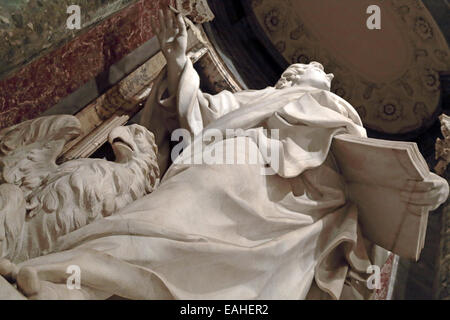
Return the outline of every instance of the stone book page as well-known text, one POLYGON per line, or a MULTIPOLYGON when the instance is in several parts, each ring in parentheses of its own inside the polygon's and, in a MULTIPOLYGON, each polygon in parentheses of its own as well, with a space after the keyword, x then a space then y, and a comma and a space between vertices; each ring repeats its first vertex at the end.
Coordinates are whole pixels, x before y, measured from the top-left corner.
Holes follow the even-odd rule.
POLYGON ((358 206, 358 217, 364 236, 371 241, 384 248, 402 257, 417 260, 419 259, 424 243, 428 217, 428 212, 424 209, 420 215, 409 209, 407 204, 401 201, 400 194, 401 190, 381 186, 353 183, 348 183, 348 198, 358 206))
POLYGON ((415 143, 411 142, 404 142, 367 138, 363 138, 347 134, 343 134, 335 137, 331 149, 336 158, 342 172, 347 181, 356 182, 366 184, 390 187, 400 189, 404 189, 407 180, 422 181, 426 179, 429 175, 429 170, 425 160, 420 153, 415 143))
POLYGON ((331 149, 338 165, 347 182, 349 198, 358 206, 360 224, 364 234, 368 239, 382 247, 403 257, 417 260, 423 247, 427 223, 428 211, 424 209, 420 212, 413 211, 401 198, 401 192, 405 192, 409 181, 424 181, 429 175, 429 170, 415 143, 391 141, 357 137, 345 134, 335 137, 331 149))

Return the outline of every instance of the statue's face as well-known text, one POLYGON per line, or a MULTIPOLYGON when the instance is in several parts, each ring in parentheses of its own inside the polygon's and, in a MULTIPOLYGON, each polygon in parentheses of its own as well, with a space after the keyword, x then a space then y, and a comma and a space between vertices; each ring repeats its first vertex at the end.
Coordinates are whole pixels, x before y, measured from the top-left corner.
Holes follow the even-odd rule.
POLYGON ((282 75, 275 87, 279 89, 296 86, 305 86, 312 87, 325 90, 330 90, 331 84, 331 80, 335 77, 331 74, 327 74, 324 72, 323 67, 320 63, 312 62, 308 65, 302 64, 295 64, 290 66, 286 70, 282 75))
POLYGON ((108 139, 113 149, 116 158, 116 162, 122 163, 127 162, 135 156, 145 154, 155 154, 154 145, 155 142, 154 135, 144 127, 135 124, 135 125, 116 127, 118 128, 113 129, 109 135, 108 139))

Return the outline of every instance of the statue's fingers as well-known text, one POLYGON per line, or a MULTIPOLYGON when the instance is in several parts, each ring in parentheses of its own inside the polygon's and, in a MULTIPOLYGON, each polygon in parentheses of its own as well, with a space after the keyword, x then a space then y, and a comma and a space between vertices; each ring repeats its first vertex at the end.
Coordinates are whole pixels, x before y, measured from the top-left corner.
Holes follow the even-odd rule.
POLYGON ((401 197, 402 201, 412 204, 417 205, 435 205, 439 200, 439 193, 434 191, 430 191, 432 192, 401 192, 401 197))
POLYGON ((410 204, 408 204, 407 209, 408 211, 412 213, 420 216, 421 215, 433 209, 429 206, 422 206, 410 204))
POLYGON ((401 192, 400 197, 401 195, 401 200, 406 203, 417 205, 419 205, 423 204, 423 194, 419 202, 421 202, 422 203, 418 203, 418 198, 417 196, 413 196, 411 192, 401 192))
POLYGON ((172 19, 172 28, 177 29, 179 29, 177 17, 178 14, 174 12, 171 9, 170 13, 171 11, 172 19))
POLYGON ((448 189, 448 183, 445 179, 434 173, 430 172, 430 177, 425 181, 421 183, 425 183, 429 186, 431 186, 430 190, 431 189, 448 189))
POLYGON ((420 181, 408 180, 408 181, 404 187, 403 189, 406 191, 415 192, 423 192, 430 191, 434 186, 434 182, 432 181, 420 181))
POLYGON ((180 34, 183 36, 187 35, 187 32, 185 23, 182 15, 180 14, 178 14, 177 17, 177 22, 180 34))
POLYGON ((172 27, 174 31, 175 34, 178 35, 180 31, 179 24, 176 16, 171 10, 172 18, 172 27))
POLYGON ((186 27, 186 23, 185 25, 183 17, 180 12, 179 14, 177 14, 176 20, 177 26, 179 30, 179 35, 184 36, 188 35, 187 34, 186 27))
POLYGON ((163 10, 160 9, 158 12, 159 26, 159 30, 160 30, 159 34, 164 35, 165 35, 166 31, 165 22, 165 18, 163 10))
POLYGON ((49 281, 53 283, 66 283, 68 278, 67 267, 71 264, 67 262, 62 262, 60 263, 55 263, 51 264, 39 265, 32 266, 32 268, 35 272, 38 277, 40 281, 49 281))
POLYGON ((173 28, 173 14, 172 12, 168 7, 165 11, 165 18, 166 29, 168 30, 172 30, 173 28))

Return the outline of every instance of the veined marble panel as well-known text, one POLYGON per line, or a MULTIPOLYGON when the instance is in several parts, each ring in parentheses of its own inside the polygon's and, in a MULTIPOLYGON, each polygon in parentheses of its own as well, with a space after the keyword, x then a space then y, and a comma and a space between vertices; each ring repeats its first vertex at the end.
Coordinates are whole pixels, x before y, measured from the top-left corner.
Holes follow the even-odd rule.
MULTIPOLYGON (((169 0, 140 0, 106 19, 62 46, 28 64, 15 73, 0 81, 0 129, 36 117, 74 91, 89 80, 95 77, 154 36, 149 22, 152 16, 156 17, 159 8, 173 2, 169 0)), ((30 0, 29 3, 38 6, 39 0, 30 0)), ((0 34, 4 30, 0 20, 0 34)), ((20 42, 14 47, 21 48, 20 42)), ((7 2, 0 0, 2 5, 7 2)), ((89 1, 96 4, 99 1, 89 1)), ((63 19, 64 26, 67 20, 63 19)), ((3 16, 5 11, 0 11, 3 16)), ((49 10, 46 15, 50 15, 49 10)))
POLYGON ((14 1, 0 0, 0 38, 2 38, 0 49, 0 59, 2 63, 0 67, 0 79, 4 78, 22 66, 32 61, 46 53, 58 47, 95 24, 138 0, 114 0, 110 1, 92 0, 19 0, 14 1), (73 4, 81 7, 81 30, 68 30, 66 22, 69 16, 66 9, 73 4))

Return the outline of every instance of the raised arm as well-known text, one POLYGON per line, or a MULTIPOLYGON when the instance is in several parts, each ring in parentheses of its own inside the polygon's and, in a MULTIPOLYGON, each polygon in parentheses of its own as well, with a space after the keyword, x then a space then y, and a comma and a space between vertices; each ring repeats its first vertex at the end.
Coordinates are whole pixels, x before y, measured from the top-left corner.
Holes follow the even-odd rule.
POLYGON ((159 41, 161 50, 167 61, 167 66, 154 82, 150 95, 141 114, 140 124, 154 132, 156 142, 158 146, 158 163, 162 174, 170 163, 170 144, 172 132, 178 128, 186 129, 194 136, 201 132, 206 126, 223 115, 240 107, 240 103, 233 93, 225 91, 215 95, 204 93, 200 90, 200 79, 187 55, 187 32, 183 17, 179 14, 176 16, 168 9, 159 12, 159 26, 154 19, 151 25, 159 41))
POLYGON ((176 95, 178 86, 179 79, 188 59, 186 54, 187 46, 187 35, 186 26, 180 13, 175 17, 171 10, 167 9, 165 10, 159 10, 159 26, 156 25, 156 21, 152 20, 152 28, 155 32, 159 41, 161 50, 163 53, 167 61, 168 90, 170 95, 176 95))
MULTIPOLYGON (((153 94, 149 98, 141 116, 141 124, 153 131, 157 131, 156 126, 161 126, 162 118, 156 119, 162 110, 158 110, 158 105, 164 109, 163 116, 165 118, 174 116, 177 120, 179 127, 189 130, 195 135, 211 122, 232 111, 239 107, 240 103, 232 92, 224 91, 215 95, 204 93, 200 90, 200 79, 187 55, 187 32, 184 19, 179 13, 176 17, 171 10, 159 10, 159 25, 153 19, 152 27, 159 41, 161 50, 167 61, 167 73, 159 76, 152 90, 153 94), (168 95, 164 95, 166 88, 168 95), (167 78, 163 79, 166 74, 167 78)), ((176 128, 167 128, 170 132, 176 128)))

